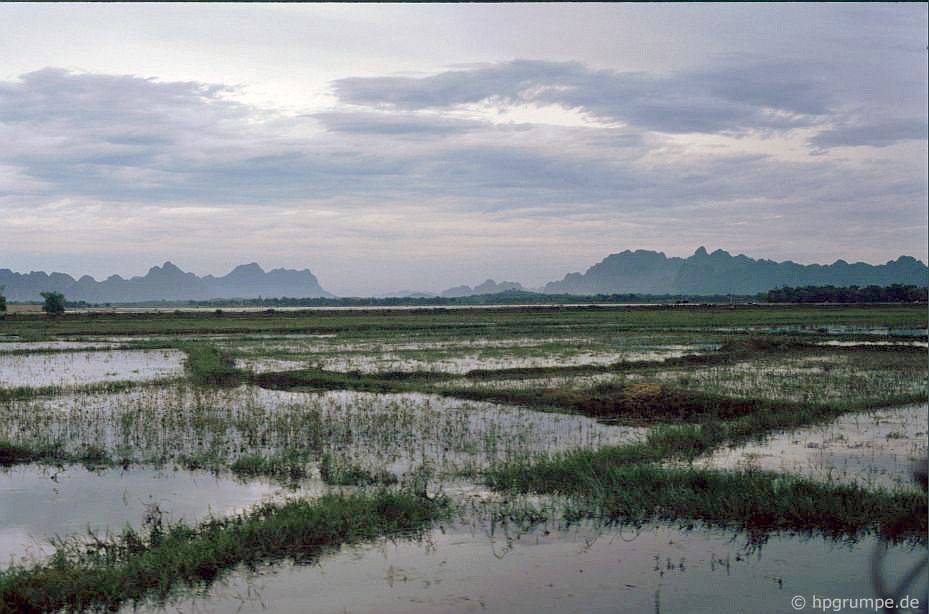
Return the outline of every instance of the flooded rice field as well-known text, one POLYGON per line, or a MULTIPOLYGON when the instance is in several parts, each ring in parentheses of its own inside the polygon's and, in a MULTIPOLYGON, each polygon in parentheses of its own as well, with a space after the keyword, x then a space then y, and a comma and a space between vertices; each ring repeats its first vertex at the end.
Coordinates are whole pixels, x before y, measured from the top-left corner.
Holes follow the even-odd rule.
POLYGON ((717 332, 736 333, 757 333, 779 335, 825 335, 848 336, 852 335, 866 337, 927 337, 929 332, 926 328, 908 327, 854 325, 819 324, 797 324, 793 325, 761 326, 727 327, 714 328, 717 332))
MULTIPOLYGON (((169 313, 148 326, 138 313, 109 333, 58 336, 0 330, 0 610, 52 576, 81 582, 104 573, 107 594, 76 594, 34 609, 82 609, 203 612, 553 612, 557 611, 784 612, 794 596, 873 597, 870 562, 875 549, 891 544, 883 573, 896 580, 926 555, 923 494, 911 468, 927 451, 925 313, 858 324, 730 323, 728 311, 709 323, 699 310, 650 314, 642 331, 628 320, 638 313, 564 309, 538 315, 477 310, 470 314, 405 313, 399 323, 386 313, 343 313, 329 329, 325 315, 255 316, 254 322, 215 317, 237 330, 174 330, 169 313), (331 495, 371 497, 372 507, 343 519, 332 505, 331 495), (311 537, 305 553, 273 542, 289 522, 311 537), (697 402, 706 397, 719 404, 756 401, 761 415, 728 415, 697 402), (153 560, 156 591, 127 589, 153 560), (221 561, 184 559, 243 542, 255 550, 225 550, 221 561), (321 506, 294 518, 284 509, 294 501, 321 506), (403 522, 406 504, 429 512, 416 522, 403 522), (832 502, 822 509, 808 507, 811 496, 832 502), (750 499, 765 484, 779 494, 750 499), (796 496, 779 512, 771 501, 796 496), (786 476, 799 491, 780 491, 786 476), (676 403, 673 413, 648 402, 676 403), (706 484, 734 483, 706 493, 706 484)), ((27 598, 65 594, 61 584, 27 598)), ((907 589, 925 596, 925 582, 907 589)))
POLYGON ((318 493, 324 485, 306 481, 297 486, 285 487, 266 480, 241 480, 208 472, 149 467, 115 468, 86 468, 79 465, 65 467, 27 465, 0 469, 0 567, 48 556, 55 550, 49 538, 87 538, 89 531, 103 538, 107 533, 116 533, 128 526, 141 530, 147 514, 157 512, 168 522, 198 522, 210 516, 222 516, 243 510, 259 502, 300 494, 318 493))
POLYGON ((184 354, 176 350, 115 350, 109 351, 21 354, 0 354, 0 388, 57 386, 62 387, 108 382, 126 381, 139 382, 179 377, 184 373, 184 354))
POLYGON ((685 389, 694 389, 726 396, 802 402, 816 402, 829 400, 888 399, 926 391, 925 355, 918 353, 895 354, 891 352, 862 352, 770 358, 766 357, 719 365, 662 371, 631 377, 672 384, 685 389))
POLYGON ((119 346, 119 343, 104 341, 86 341, 57 340, 53 341, 16 341, 0 342, 0 353, 9 352, 25 352, 41 350, 63 351, 76 350, 84 351, 93 350, 111 349, 119 346))
POLYGON ((398 354, 384 354, 374 357, 356 355, 321 359, 313 365, 322 369, 341 372, 356 371, 364 373, 372 373, 396 371, 405 372, 441 372, 459 374, 464 374, 474 370, 496 370, 518 368, 538 368, 589 365, 602 366, 624 361, 662 360, 696 353, 697 348, 685 348, 675 347, 661 350, 639 351, 616 351, 601 353, 567 353, 560 355, 536 356, 511 356, 483 357, 479 355, 469 355, 431 359, 405 358, 398 354))
POLYGON ((871 488, 918 488, 912 479, 914 463, 926 456, 929 437, 929 408, 925 404, 905 407, 885 409, 844 415, 829 423, 768 436, 762 441, 720 451, 700 462, 702 466, 722 468, 747 467, 780 471, 807 476, 820 480, 856 483, 871 488))
POLYGON ((578 448, 614 444, 642 437, 644 428, 608 426, 588 417, 540 412, 517 407, 454 399, 421 393, 379 394, 350 391, 335 391, 309 394, 268 390, 247 386, 223 390, 171 384, 110 392, 65 394, 55 397, 12 401, 0 409, 0 440, 28 442, 37 446, 61 445, 74 455, 91 446, 117 458, 150 463, 182 462, 195 458, 230 461, 247 454, 298 451, 315 460, 328 453, 364 466, 386 468, 399 474, 425 462, 441 473, 467 472, 489 463, 578 448))
MULTIPOLYGON (((183 598, 165 605, 148 604, 141 612, 179 611, 204 612, 260 611, 294 614, 305 612, 311 595, 313 612, 402 613, 461 612, 669 612, 714 614, 721 612, 784 613, 791 610, 793 596, 832 595, 876 596, 870 586, 870 558, 878 544, 872 539, 849 545, 816 538, 773 537, 761 546, 747 545, 744 537, 707 529, 682 530, 664 525, 614 529, 585 525, 567 528, 544 526, 523 531, 502 526, 455 524, 432 532, 421 540, 385 541, 330 553, 312 565, 286 565, 236 573, 201 596, 183 598)), ((910 569, 924 553, 901 545, 888 553, 888 567, 910 569)))
POLYGON ((721 343, 716 339, 684 343, 680 337, 644 337, 631 335, 627 337, 555 337, 432 339, 405 340, 397 343, 367 340, 349 341, 311 337, 292 339, 278 337, 244 342, 232 340, 222 341, 220 345, 237 356, 243 365, 255 364, 259 370, 269 360, 291 360, 304 366, 338 372, 358 371, 363 373, 392 372, 439 372, 463 374, 476 369, 488 370, 596 365, 602 366, 625 361, 659 361, 690 355, 699 355, 718 350, 721 343))

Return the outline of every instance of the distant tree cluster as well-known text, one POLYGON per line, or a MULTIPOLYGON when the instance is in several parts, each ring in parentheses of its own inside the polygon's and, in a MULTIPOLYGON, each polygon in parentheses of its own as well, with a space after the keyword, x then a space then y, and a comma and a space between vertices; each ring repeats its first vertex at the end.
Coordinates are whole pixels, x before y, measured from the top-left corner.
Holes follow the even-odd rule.
POLYGON ((770 290, 762 299, 772 303, 904 303, 927 302, 927 288, 909 285, 895 285, 883 287, 875 285, 863 287, 854 286, 846 287, 822 286, 786 287, 770 290))
POLYGON ((0 319, 4 318, 6 314, 7 310, 7 306, 6 299, 3 293, 4 287, 0 285, 0 319))
POLYGON ((43 307, 43 311, 49 315, 56 316, 64 313, 65 311, 66 303, 64 295, 60 292, 42 292, 40 294, 44 300, 43 307))
POLYGON ((199 301, 191 300, 184 304, 199 307, 232 307, 236 306, 253 307, 329 307, 406 306, 510 305, 537 305, 591 303, 626 304, 631 303, 648 303, 669 304, 695 302, 704 303, 717 303, 733 301, 748 302, 756 299, 751 296, 713 295, 709 296, 632 294, 603 294, 591 295, 547 294, 525 291, 506 291, 498 293, 455 297, 392 297, 386 298, 368 297, 318 298, 269 298, 228 300, 224 299, 215 299, 199 301))

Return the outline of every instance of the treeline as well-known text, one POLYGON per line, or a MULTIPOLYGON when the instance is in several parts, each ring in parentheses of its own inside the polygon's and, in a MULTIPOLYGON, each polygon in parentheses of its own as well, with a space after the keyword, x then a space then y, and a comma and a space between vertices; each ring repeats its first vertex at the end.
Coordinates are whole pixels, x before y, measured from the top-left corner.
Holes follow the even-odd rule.
POLYGON ((904 303, 927 302, 927 288, 909 285, 894 285, 883 287, 875 285, 861 287, 855 286, 845 287, 823 286, 785 287, 772 290, 763 295, 762 300, 771 303, 904 303))
POLYGON ((185 305, 199 307, 264 307, 268 308, 285 307, 396 307, 476 305, 533 305, 601 303, 612 304, 634 304, 638 303, 657 304, 696 303, 727 303, 733 300, 740 302, 755 301, 756 297, 743 296, 733 297, 726 295, 702 296, 627 294, 601 294, 593 295, 547 294, 523 291, 508 291, 499 293, 457 297, 392 297, 386 298, 368 297, 316 298, 268 298, 232 300, 220 299, 201 301, 186 301, 185 305))

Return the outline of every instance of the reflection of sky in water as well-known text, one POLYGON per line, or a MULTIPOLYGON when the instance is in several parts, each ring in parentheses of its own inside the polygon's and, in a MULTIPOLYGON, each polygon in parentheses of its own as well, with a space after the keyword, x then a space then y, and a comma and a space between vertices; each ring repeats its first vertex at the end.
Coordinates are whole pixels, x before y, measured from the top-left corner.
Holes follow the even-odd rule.
POLYGON ((4 566, 13 558, 51 552, 47 542, 50 537, 86 534, 88 526, 96 532, 119 531, 128 523, 139 529, 148 504, 157 504, 166 515, 166 519, 195 523, 212 514, 220 516, 246 508, 268 497, 289 492, 264 481, 251 481, 247 483, 229 478, 219 478, 202 471, 184 471, 132 468, 126 471, 114 469, 95 472, 76 465, 61 469, 50 467, 21 466, 0 470, 0 566, 4 566))
MULTIPOLYGON (((869 539, 852 546, 823 540, 773 536, 759 551, 748 552, 743 539, 725 531, 699 530, 683 531, 665 526, 647 526, 637 532, 632 529, 600 531, 588 526, 565 531, 537 529, 524 535, 483 524, 433 530, 424 542, 392 541, 346 548, 322 559, 320 565, 265 568, 258 576, 238 573, 209 590, 207 599, 181 599, 171 606, 187 611, 214 612, 262 610, 281 613, 312 612, 411 613, 452 612, 674 612, 715 614, 719 612, 788 612, 792 595, 872 596, 868 565, 874 542, 869 539)), ((900 575, 920 553, 901 548, 895 550, 891 565, 900 575)))
POLYGON ((146 381, 183 375, 185 355, 178 350, 117 350, 113 351, 77 352, 12 355, 0 353, 0 387, 27 386, 31 387, 79 385, 115 381, 146 381))
POLYGON ((591 351, 579 352, 573 351, 560 354, 533 356, 512 356, 490 357, 478 355, 468 355, 452 357, 438 357, 434 359, 423 359, 405 358, 400 354, 384 353, 376 356, 362 355, 347 355, 319 360, 317 364, 322 369, 344 372, 356 370, 365 373, 389 371, 433 371, 463 374, 473 370, 494 370, 516 368, 556 367, 586 365, 607 365, 622 361, 664 360, 701 353, 701 347, 694 346, 672 346, 648 350, 635 349, 601 352, 591 351))
POLYGON ((698 464, 706 466, 729 468, 743 466, 750 466, 768 470, 784 471, 819 479, 830 479, 843 482, 855 482, 863 485, 892 487, 899 486, 915 487, 912 478, 913 461, 926 454, 929 421, 927 404, 900 408, 877 410, 871 412, 845 414, 830 423, 772 435, 761 441, 734 448, 720 450, 698 464))

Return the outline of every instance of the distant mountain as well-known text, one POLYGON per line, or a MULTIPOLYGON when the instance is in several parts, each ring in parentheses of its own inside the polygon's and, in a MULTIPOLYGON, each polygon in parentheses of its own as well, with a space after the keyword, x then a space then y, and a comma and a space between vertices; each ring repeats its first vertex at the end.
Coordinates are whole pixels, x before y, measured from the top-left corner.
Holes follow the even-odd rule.
POLYGON ((626 251, 611 255, 585 272, 568 274, 563 280, 547 283, 543 292, 563 294, 637 293, 698 295, 739 294, 754 294, 785 286, 851 286, 905 284, 925 287, 929 278, 929 268, 920 261, 906 255, 882 265, 873 265, 861 262, 852 264, 840 259, 831 265, 802 265, 789 261, 779 262, 763 259, 754 259, 743 255, 733 256, 722 249, 710 253, 702 246, 688 258, 666 257, 664 253, 644 250, 626 251))
POLYGON ((435 292, 426 292, 410 290, 401 290, 395 292, 387 293, 382 296, 382 298, 413 298, 417 299, 424 298, 432 298, 438 296, 435 292))
POLYGON ((0 269, 0 286, 5 287, 4 294, 9 300, 18 301, 40 300, 40 293, 46 291, 58 291, 63 293, 67 300, 97 303, 124 303, 154 301, 203 300, 218 298, 245 298, 272 297, 314 298, 334 296, 324 290, 310 270, 274 269, 266 272, 256 263, 238 266, 225 276, 217 277, 210 275, 202 277, 183 271, 170 261, 161 266, 152 267, 146 275, 127 279, 114 275, 100 282, 86 275, 76 280, 68 274, 59 273, 31 272, 27 274, 16 273, 8 269, 0 269))
POLYGON ((443 291, 440 296, 444 298, 456 298, 479 295, 496 294, 511 291, 520 291, 524 290, 523 286, 516 282, 510 282, 504 281, 498 283, 491 279, 489 279, 473 288, 467 285, 457 286, 443 291))

